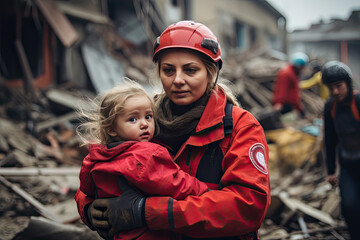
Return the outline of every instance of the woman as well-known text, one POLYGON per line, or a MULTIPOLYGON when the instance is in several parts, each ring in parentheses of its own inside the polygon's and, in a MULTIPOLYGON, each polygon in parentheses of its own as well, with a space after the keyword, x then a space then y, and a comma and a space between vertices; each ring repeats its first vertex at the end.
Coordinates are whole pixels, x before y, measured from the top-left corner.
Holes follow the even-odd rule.
POLYGON ((262 127, 250 113, 238 107, 235 98, 227 91, 216 83, 222 65, 221 50, 216 37, 206 26, 190 21, 182 21, 168 27, 155 42, 153 60, 157 63, 157 67, 164 91, 156 100, 156 114, 159 122, 160 132, 156 139, 160 142, 169 146, 175 155, 174 159, 181 169, 200 180, 207 183, 212 190, 199 196, 191 196, 179 201, 166 196, 154 196, 144 197, 127 187, 120 197, 109 199, 98 199, 91 203, 92 199, 78 191, 75 198, 78 204, 79 212, 85 222, 89 224, 85 214, 99 232, 110 226, 109 236, 121 231, 147 226, 149 229, 163 234, 167 232, 177 233, 180 239, 211 238, 258 239, 257 231, 263 221, 270 202, 270 188, 268 170, 268 149, 262 127))
POLYGON ((358 172, 360 165, 360 94, 353 92, 352 81, 352 74, 350 68, 346 65, 337 61, 330 61, 323 66, 322 73, 322 81, 329 89, 331 97, 326 103, 324 109, 324 126, 325 138, 326 158, 328 174, 328 182, 334 186, 339 185, 341 200, 341 210, 349 229, 351 239, 360 239, 359 219, 360 211, 358 204, 360 197, 360 176, 358 172), (337 151, 340 168, 340 179, 336 173, 336 153, 337 151))

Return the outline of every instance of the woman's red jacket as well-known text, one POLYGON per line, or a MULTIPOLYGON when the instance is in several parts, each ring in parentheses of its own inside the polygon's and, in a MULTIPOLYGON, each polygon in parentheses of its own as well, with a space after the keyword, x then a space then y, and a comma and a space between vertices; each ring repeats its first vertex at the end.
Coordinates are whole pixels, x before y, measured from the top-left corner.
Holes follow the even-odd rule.
MULTIPOLYGON (((270 183, 268 169, 268 149, 263 129, 256 119, 248 112, 238 107, 232 107, 233 130, 229 136, 224 135, 223 118, 225 114, 226 97, 221 87, 215 87, 216 94, 212 94, 199 122, 196 128, 196 134, 190 136, 180 149, 174 159, 181 169, 193 176, 197 176, 201 169, 200 161, 205 152, 206 145, 218 141, 223 155, 221 166, 222 176, 219 184, 209 183, 208 186, 213 190, 205 193, 200 196, 189 196, 183 200, 176 200, 170 197, 159 196, 147 197, 145 207, 145 215, 147 226, 150 230, 159 231, 169 231, 195 238, 210 238, 232 236, 239 236, 239 239, 252 239, 248 233, 257 231, 260 227, 270 204, 270 183)), ((75 197, 80 215, 84 216, 84 206, 93 200, 79 190, 75 197)))

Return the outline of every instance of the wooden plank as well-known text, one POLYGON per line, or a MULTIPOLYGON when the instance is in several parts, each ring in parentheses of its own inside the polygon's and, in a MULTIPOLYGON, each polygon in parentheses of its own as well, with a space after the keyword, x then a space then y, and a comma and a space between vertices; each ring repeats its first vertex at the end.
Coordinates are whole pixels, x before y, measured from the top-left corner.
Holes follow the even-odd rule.
POLYGON ((52 101, 72 109, 76 110, 80 108, 82 109, 86 108, 86 104, 83 100, 82 98, 75 96, 64 90, 54 89, 49 89, 46 93, 46 97, 52 101))
POLYGON ((51 168, 35 168, 31 167, 23 168, 19 168, 13 167, 15 168, 11 168, 5 167, 7 168, 0 168, 0 175, 7 176, 44 176, 65 175, 79 175, 80 169, 80 167, 71 167, 51 168))
POLYGON ((58 117, 56 117, 56 118, 41 122, 36 124, 35 128, 36 132, 40 132, 40 131, 60 124, 66 122, 79 118, 79 114, 76 112, 71 112, 58 117))
MULTIPOLYGON (((275 230, 265 234, 261 237, 261 240, 276 240, 291 239, 292 236, 294 236, 304 233, 300 230, 301 231, 294 231, 290 233, 288 233, 283 229, 277 229, 275 230)), ((308 231, 309 235, 316 234, 324 232, 331 232, 335 230, 345 230, 348 228, 344 225, 338 225, 334 227, 333 226, 319 227, 312 229, 308 229, 308 231)))
POLYGON ((303 237, 306 239, 310 237, 306 223, 302 215, 303 214, 298 214, 301 216, 298 216, 298 222, 301 229, 303 233, 303 237))
MULTIPOLYGON (((80 7, 77 5, 69 1, 67 2, 62 2, 58 1, 57 4, 60 10, 66 14, 75 17, 89 21, 96 23, 102 24, 113 25, 112 21, 105 15, 103 15, 97 11, 91 10, 86 9, 86 7, 80 7)), ((105 1, 101 1, 102 4, 105 1)))
POLYGON ((35 0, 35 2, 54 31, 59 38, 65 47, 69 47, 75 43, 79 38, 78 34, 75 29, 65 15, 59 9, 55 0, 35 0))
MULTIPOLYGON (((311 234, 325 232, 330 232, 334 230, 346 230, 347 228, 347 226, 345 225, 339 225, 335 226, 328 226, 322 227, 320 226, 316 228, 312 229, 308 229, 308 233, 311 234)), ((286 239, 288 239, 291 236, 297 235, 302 233, 302 231, 293 231, 288 235, 286 239)), ((285 239, 285 238, 286 237, 282 238, 280 239, 285 239)))
MULTIPOLYGON (((19 39, 15 41, 15 46, 24 76, 24 90, 27 97, 28 95, 29 99, 29 100, 33 100, 35 96, 35 92, 33 84, 34 80, 30 67, 25 51, 22 44, 20 40, 19 39)), ((29 102, 26 102, 26 105, 29 109, 29 102)))
POLYGON ((263 87, 255 82, 251 82, 248 80, 246 80, 244 81, 247 91, 251 92, 252 96, 264 107, 272 106, 271 105, 271 94, 269 94, 269 91, 268 91, 263 87))
POLYGON ((46 218, 50 219, 54 221, 58 221, 58 219, 55 215, 50 212, 38 201, 26 192, 16 185, 11 183, 4 178, 5 177, 0 176, 0 182, 4 184, 7 187, 16 193, 25 200, 30 203, 39 214, 46 218))
POLYGON ((321 211, 306 204, 297 199, 291 198, 290 198, 286 192, 281 192, 279 195, 280 198, 286 206, 290 208, 293 212, 297 210, 302 212, 316 219, 320 220, 320 221, 330 225, 330 226, 334 226, 337 224, 336 223, 332 217, 328 214, 321 211))

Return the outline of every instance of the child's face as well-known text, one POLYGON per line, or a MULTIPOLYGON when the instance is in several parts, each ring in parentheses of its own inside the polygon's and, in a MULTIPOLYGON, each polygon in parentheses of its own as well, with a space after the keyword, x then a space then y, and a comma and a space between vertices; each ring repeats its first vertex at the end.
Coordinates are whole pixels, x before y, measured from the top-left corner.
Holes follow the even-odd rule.
POLYGON ((145 142, 149 141, 153 138, 155 127, 153 116, 152 106, 150 101, 147 96, 138 95, 130 98, 126 100, 124 109, 124 113, 118 115, 115 120, 115 127, 108 130, 108 134, 118 140, 135 141, 145 142))

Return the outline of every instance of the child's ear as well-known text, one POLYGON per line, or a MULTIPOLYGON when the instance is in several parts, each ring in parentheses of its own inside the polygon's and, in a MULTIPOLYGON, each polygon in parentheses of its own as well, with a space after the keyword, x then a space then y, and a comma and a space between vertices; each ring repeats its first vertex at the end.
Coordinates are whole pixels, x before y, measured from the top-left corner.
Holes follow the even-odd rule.
POLYGON ((107 132, 110 136, 114 137, 118 135, 117 134, 111 127, 107 129, 107 132))

